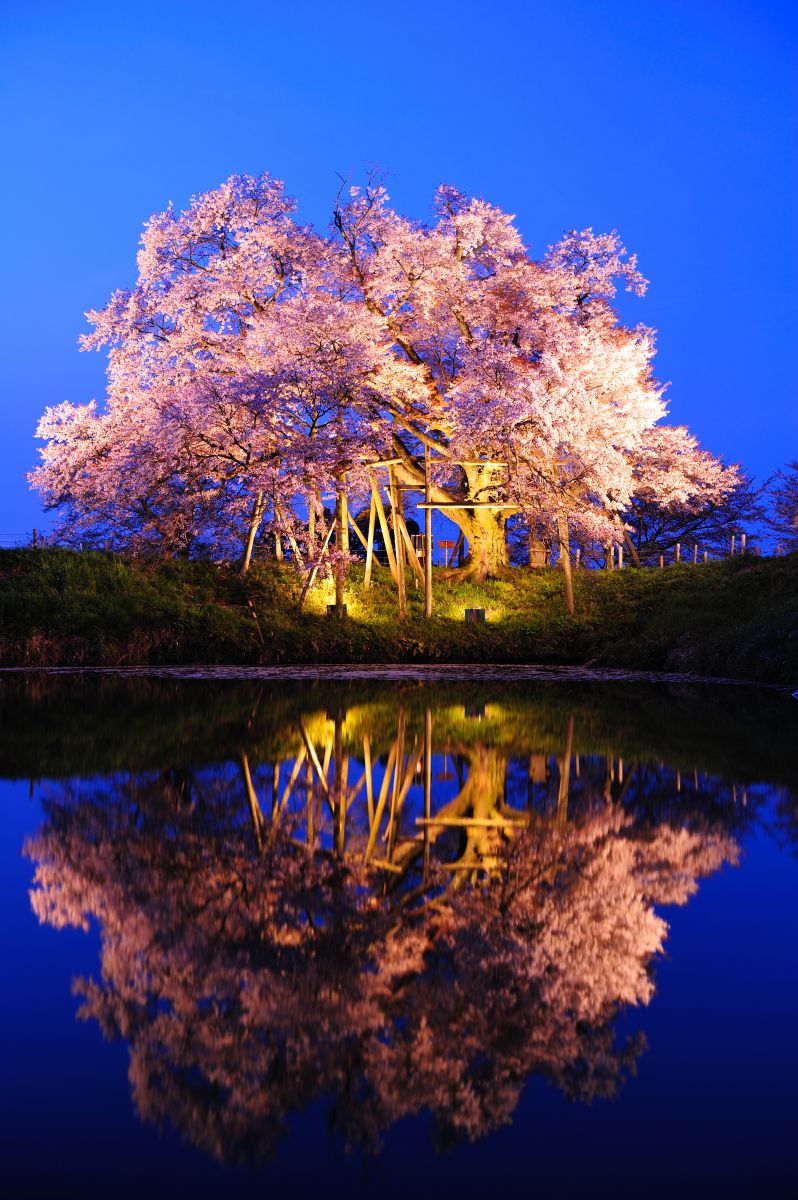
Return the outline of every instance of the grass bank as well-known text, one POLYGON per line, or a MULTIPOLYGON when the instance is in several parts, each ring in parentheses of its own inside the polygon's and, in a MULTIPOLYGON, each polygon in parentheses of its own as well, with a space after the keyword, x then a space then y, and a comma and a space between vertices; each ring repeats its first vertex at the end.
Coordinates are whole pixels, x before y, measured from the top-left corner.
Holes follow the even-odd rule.
POLYGON ((421 590, 409 589, 409 619, 399 626, 395 590, 386 571, 379 570, 369 593, 362 589, 362 567, 352 567, 347 589, 348 619, 342 624, 326 616, 328 585, 317 586, 300 616, 295 610, 301 584, 290 566, 255 564, 244 585, 235 570, 194 561, 135 562, 108 555, 50 549, 0 551, 0 666, 59 666, 211 663, 376 662, 530 662, 609 666, 727 676, 798 686, 798 554, 772 559, 744 557, 697 566, 681 565, 659 570, 576 573, 576 615, 569 618, 563 607, 560 573, 516 570, 510 579, 479 584, 435 580, 433 620, 423 621, 421 590), (464 609, 486 608, 485 625, 465 625, 464 609))

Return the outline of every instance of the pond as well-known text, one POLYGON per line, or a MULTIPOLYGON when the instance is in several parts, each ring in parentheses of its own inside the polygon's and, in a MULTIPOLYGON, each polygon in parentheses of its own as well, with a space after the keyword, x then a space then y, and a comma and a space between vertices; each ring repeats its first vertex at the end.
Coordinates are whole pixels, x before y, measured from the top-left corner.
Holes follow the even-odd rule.
POLYGON ((787 1196, 796 1156, 798 813, 798 703, 777 689, 515 668, 343 672, 170 672, 2 673, 0 684, 4 979, 2 1007, 4 1195, 263 1195, 381 1196, 529 1194, 787 1196))

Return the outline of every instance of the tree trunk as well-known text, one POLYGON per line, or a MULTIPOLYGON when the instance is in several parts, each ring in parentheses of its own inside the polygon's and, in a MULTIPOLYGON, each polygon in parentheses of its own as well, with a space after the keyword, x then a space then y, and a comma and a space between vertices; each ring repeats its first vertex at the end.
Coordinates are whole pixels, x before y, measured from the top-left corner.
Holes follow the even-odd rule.
POLYGON ((241 565, 241 574, 245 575, 248 571, 250 564, 255 540, 262 518, 264 510, 264 497, 263 492, 259 490, 255 499, 249 525, 247 538, 241 565))
POLYGON ((567 516, 559 512, 557 519, 560 564, 563 572, 564 589, 567 611, 571 616, 574 612, 574 604, 568 524, 567 516))
POLYGON ((500 576, 510 565, 506 534, 505 520, 502 514, 489 509, 460 510, 451 514, 453 519, 460 527, 468 544, 469 548, 464 567, 466 575, 480 583, 490 577, 500 576))
POLYGON ((311 492, 308 499, 308 558, 311 562, 315 557, 316 527, 315 495, 311 492))

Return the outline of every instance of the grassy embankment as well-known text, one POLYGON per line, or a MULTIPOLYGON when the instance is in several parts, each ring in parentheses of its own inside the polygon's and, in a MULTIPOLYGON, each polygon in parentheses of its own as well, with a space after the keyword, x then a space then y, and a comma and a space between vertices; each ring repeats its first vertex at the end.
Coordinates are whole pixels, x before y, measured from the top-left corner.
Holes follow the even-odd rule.
POLYGON ((455 661, 585 664, 730 676, 798 686, 798 554, 776 559, 745 557, 697 566, 671 566, 664 570, 584 571, 575 576, 576 616, 565 614, 559 573, 516 570, 509 579, 481 584, 435 581, 435 615, 429 624, 422 619, 422 592, 409 586, 409 620, 399 626, 395 590, 386 571, 378 570, 371 592, 362 592, 362 567, 352 567, 346 596, 350 617, 342 624, 326 617, 329 585, 322 583, 312 592, 301 615, 295 612, 300 580, 290 567, 256 563, 244 585, 235 570, 194 562, 135 563, 109 555, 51 550, 0 551, 0 665, 123 665, 181 663, 233 663, 455 661), (485 607, 486 625, 465 625, 465 607, 485 607))

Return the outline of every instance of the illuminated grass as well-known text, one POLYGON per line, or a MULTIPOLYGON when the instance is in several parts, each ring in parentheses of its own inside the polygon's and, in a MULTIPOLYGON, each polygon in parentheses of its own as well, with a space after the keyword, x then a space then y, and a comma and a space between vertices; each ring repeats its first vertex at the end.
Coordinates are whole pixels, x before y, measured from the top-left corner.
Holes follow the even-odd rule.
POLYGON ((322 582, 311 592, 302 615, 295 612, 301 581, 289 564, 256 563, 244 585, 235 569, 179 560, 137 563, 106 555, 53 550, 0 552, 0 660, 4 665, 182 663, 471 661, 589 664, 755 678, 798 686, 798 554, 778 559, 741 558, 699 566, 683 565, 660 570, 576 573, 576 616, 565 613, 559 572, 518 569, 508 578, 479 584, 448 580, 436 571, 433 619, 424 622, 422 589, 408 585, 408 619, 398 624, 396 591, 386 570, 376 571, 370 592, 362 591, 363 566, 351 567, 345 595, 349 616, 343 625, 326 615, 330 583, 322 582), (486 609, 486 624, 466 625, 463 612, 470 607, 486 609))

